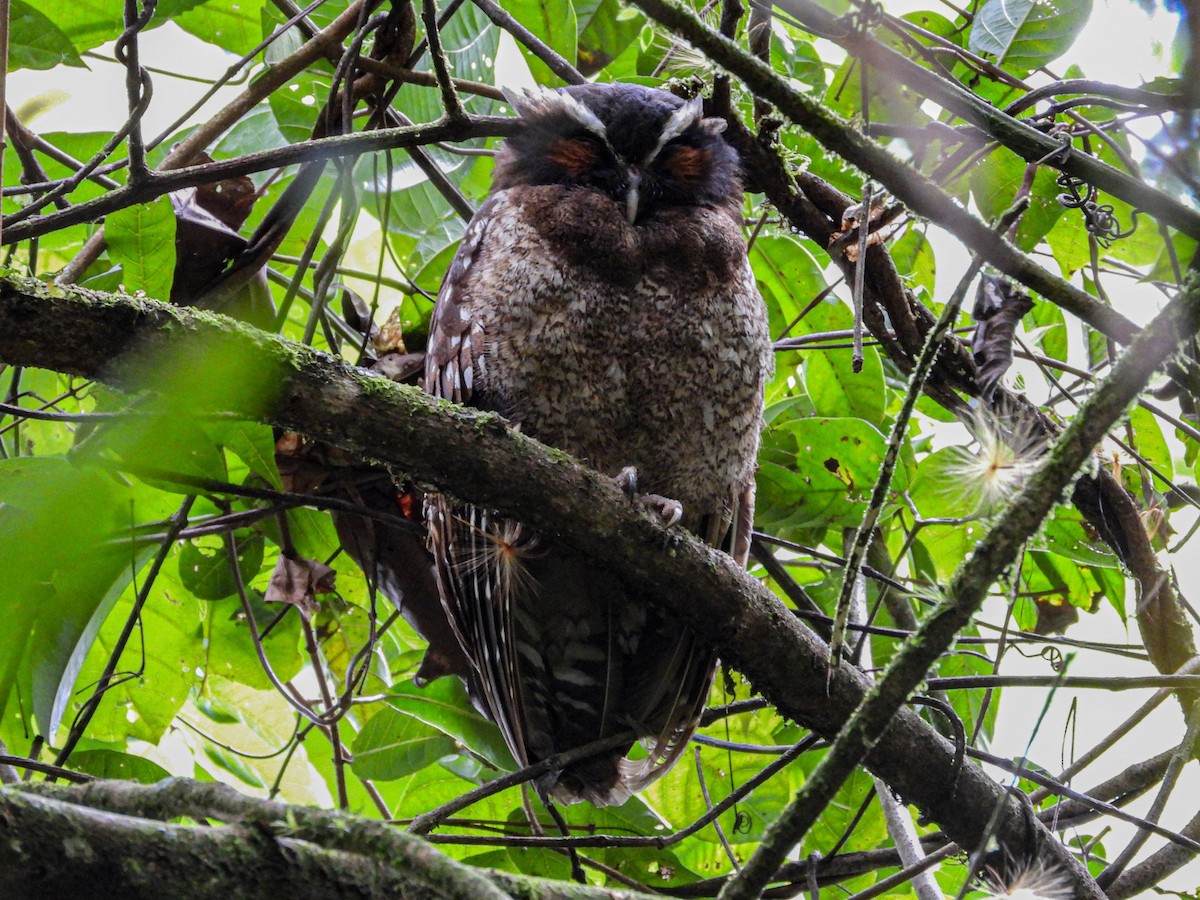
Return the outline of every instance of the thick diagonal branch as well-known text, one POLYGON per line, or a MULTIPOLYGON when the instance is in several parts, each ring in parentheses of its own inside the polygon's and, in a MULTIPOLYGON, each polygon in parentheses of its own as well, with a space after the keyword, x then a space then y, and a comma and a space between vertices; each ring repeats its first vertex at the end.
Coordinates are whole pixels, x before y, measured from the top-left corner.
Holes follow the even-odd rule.
MULTIPOLYGON (((97 378, 119 387, 138 387, 139 358, 161 351, 184 360, 205 352, 268 362, 270 378, 220 402, 225 410, 294 430, 405 472, 409 477, 517 517, 580 548, 693 628, 785 715, 832 739, 870 688, 861 674, 848 667, 840 668, 826 694, 825 673, 826 646, 764 586, 722 554, 679 532, 667 532, 631 505, 612 481, 511 429, 494 415, 459 409, 347 365, 331 357, 219 316, 170 307, 157 302, 72 291, 47 291, 34 281, 0 283, 0 360, 97 378)), ((1003 806, 1000 841, 1020 846, 1029 838, 1018 804, 976 766, 955 773, 954 748, 912 711, 900 709, 865 761, 907 801, 918 806, 962 846, 974 846, 985 833, 992 808, 1003 806)), ((1046 840, 1058 865, 1072 864, 1061 844, 1046 840)))

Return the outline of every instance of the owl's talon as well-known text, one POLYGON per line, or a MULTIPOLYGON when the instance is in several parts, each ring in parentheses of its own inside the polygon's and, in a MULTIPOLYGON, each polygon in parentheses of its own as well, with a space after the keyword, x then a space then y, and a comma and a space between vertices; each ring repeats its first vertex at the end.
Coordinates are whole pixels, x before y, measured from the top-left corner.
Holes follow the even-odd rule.
POLYGON ((635 501, 644 507, 659 520, 660 524, 665 528, 670 528, 680 522, 683 516, 683 506, 679 501, 654 494, 641 494, 636 496, 635 501))
POLYGON ((614 481, 619 489, 626 494, 627 498, 632 502, 636 500, 637 496, 637 469, 633 466, 626 466, 615 476, 614 481))
POLYGON ((669 528, 681 521, 683 514, 683 507, 679 501, 656 494, 641 494, 637 492, 638 474, 635 466, 626 466, 613 478, 616 484, 626 495, 630 502, 640 505, 657 518, 664 528, 669 528))

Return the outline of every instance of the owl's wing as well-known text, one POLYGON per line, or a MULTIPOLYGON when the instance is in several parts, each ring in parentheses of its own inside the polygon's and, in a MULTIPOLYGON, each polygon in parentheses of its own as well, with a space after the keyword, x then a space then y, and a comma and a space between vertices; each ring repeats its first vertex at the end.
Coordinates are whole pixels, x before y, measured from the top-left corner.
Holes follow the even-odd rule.
POLYGON ((425 390, 432 395, 466 405, 480 405, 473 402, 474 392, 475 366, 483 353, 485 336, 478 307, 480 303, 495 302, 496 298, 479 296, 470 290, 470 268, 476 260, 498 202, 498 196, 492 196, 480 207, 469 224, 444 278, 430 322, 425 371, 425 390))
MULTIPOLYGON (((519 549, 535 540, 527 528, 470 504, 453 504, 442 494, 429 494, 425 500, 429 547, 435 561, 435 574, 450 623, 471 664, 470 693, 497 724, 522 765, 528 763, 519 750, 526 747, 521 682, 517 675, 512 611, 516 592, 522 588, 509 561, 519 566, 519 549)), ((476 389, 476 379, 486 346, 482 305, 503 301, 489 293, 473 290, 473 271, 500 198, 494 194, 479 208, 469 224, 444 279, 431 319, 425 371, 425 391, 441 398, 486 409, 490 404, 476 389)))

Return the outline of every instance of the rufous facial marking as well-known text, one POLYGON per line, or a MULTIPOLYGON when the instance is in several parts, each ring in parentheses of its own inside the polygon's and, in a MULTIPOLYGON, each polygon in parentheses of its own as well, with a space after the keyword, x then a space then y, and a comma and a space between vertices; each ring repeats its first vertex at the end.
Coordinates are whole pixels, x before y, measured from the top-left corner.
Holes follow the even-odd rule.
POLYGON ((597 163, 597 154, 595 148, 585 141, 571 138, 559 138, 550 145, 547 154, 547 159, 562 168, 566 173, 575 178, 581 177, 597 163))

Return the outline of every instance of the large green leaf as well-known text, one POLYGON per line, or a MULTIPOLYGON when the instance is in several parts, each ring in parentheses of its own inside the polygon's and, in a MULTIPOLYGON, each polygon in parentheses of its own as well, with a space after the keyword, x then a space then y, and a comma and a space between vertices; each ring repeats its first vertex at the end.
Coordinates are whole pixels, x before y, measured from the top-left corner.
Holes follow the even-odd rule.
POLYGON ((238 55, 247 53, 258 45, 262 38, 261 10, 265 0, 208 0, 199 4, 193 0, 169 0, 179 9, 170 11, 171 19, 177 26, 206 42, 238 55))
POLYGON ((318 75, 306 72, 294 79, 286 86, 271 93, 268 101, 280 132, 289 143, 297 143, 310 139, 318 116, 323 108, 323 99, 329 95, 331 75, 318 75))
POLYGON ((578 67, 585 74, 589 75, 600 71, 629 47, 636 38, 645 22, 645 17, 637 10, 624 6, 616 0, 579 0, 574 5, 577 18, 578 34, 578 67))
MULTIPOLYGON (((506 10, 532 33, 568 62, 574 65, 578 54, 578 34, 576 10, 571 0, 510 0, 504 4, 506 10)), ((540 84, 559 85, 565 83, 556 75, 537 57, 524 46, 519 46, 534 77, 540 84)))
MULTIPOLYGON (((860 419, 809 417, 774 422, 765 435, 758 478, 759 516, 765 521, 795 527, 853 527, 861 521, 863 504, 870 496, 884 455, 886 442, 882 433, 873 425, 860 419)), ((892 484, 893 491, 902 491, 907 485, 907 470, 902 464, 896 470, 892 484)))
POLYGON ((1009 151, 1000 151, 991 154, 971 168, 969 179, 972 194, 985 219, 996 221, 1012 207, 1019 195, 1027 196, 1030 203, 1017 228, 1016 243, 1023 250, 1030 251, 1042 240, 1063 214, 1064 210, 1057 198, 1061 191, 1056 182, 1056 172, 1046 167, 1038 167, 1026 194, 1027 163, 1009 151))
MULTIPOLYGON (((116 671, 125 675, 102 696, 88 732, 93 739, 116 743, 134 738, 157 744, 187 699, 192 686, 202 674, 203 652, 198 630, 200 604, 179 586, 167 565, 151 588, 138 619, 139 629, 122 654, 116 671)), ((131 613, 136 590, 131 584, 109 614, 93 643, 75 682, 78 688, 92 687, 115 650, 116 639, 131 613)), ((84 689, 71 693, 65 713, 74 714, 91 694, 84 689)))
POLYGON ((124 29, 121 8, 106 0, 37 0, 37 10, 68 38, 77 53, 92 49, 107 41, 115 39, 124 29))
POLYGON ((117 779, 152 784, 170 776, 169 772, 153 761, 137 755, 109 749, 98 748, 75 751, 70 758, 70 764, 72 769, 90 774, 102 779, 117 779))
MULTIPOLYGON (((178 571, 181 582, 186 589, 199 599, 213 601, 233 596, 237 590, 237 582, 231 566, 231 558, 224 540, 220 536, 189 539, 182 543, 178 558, 178 571)), ((242 582, 248 582, 257 574, 262 564, 264 552, 264 539, 261 530, 243 529, 235 532, 238 567, 242 582)))
POLYGON ((805 387, 818 415, 830 417, 847 417, 860 418, 880 427, 884 417, 887 397, 881 360, 876 348, 868 347, 864 349, 862 371, 853 372, 853 359, 850 350, 805 353, 805 387))
MULTIPOLYGON (((257 690, 271 690, 274 685, 264 670, 240 602, 206 605, 203 638, 206 671, 257 690)), ((279 680, 288 681, 300 673, 306 659, 301 650, 302 642, 300 616, 293 610, 278 621, 274 621, 284 608, 264 603, 257 591, 251 591, 248 600, 261 640, 261 645, 273 672, 279 680)))
POLYGON ((106 217, 106 234, 110 257, 122 266, 124 283, 127 291, 143 291, 147 296, 166 302, 170 297, 176 260, 175 245, 176 221, 172 205, 166 196, 148 203, 133 205, 117 211, 106 217))
POLYGON ((776 337, 807 333, 829 327, 827 318, 823 314, 840 305, 836 299, 830 298, 811 311, 797 324, 797 319, 813 298, 819 295, 826 285, 821 266, 803 243, 795 238, 783 235, 768 235, 757 238, 750 254, 750 260, 760 291, 767 306, 772 335, 776 337))
POLYGON ((498 728, 473 708, 459 679, 446 677, 438 680, 423 688, 417 687, 410 682, 399 685, 388 694, 387 701, 394 709, 412 716, 460 742, 472 752, 499 769, 512 771, 516 765, 498 728))
POLYGON ((23 0, 12 0, 9 16, 9 70, 23 69, 51 69, 58 65, 85 67, 83 62, 68 36, 49 18, 41 11, 23 0))
POLYGON ((145 560, 145 554, 120 540, 135 508, 137 493, 98 469, 55 457, 0 460, 0 545, 5 546, 5 627, 0 630, 0 710, 4 709, 15 684, 30 692, 42 734, 54 735, 81 660, 109 609, 145 560))
POLYGON ((410 715, 384 708, 370 719, 353 744, 354 771, 363 778, 391 780, 411 774, 454 752, 456 748, 455 741, 443 732, 410 715))
POLYGON ((295 711, 275 690, 261 691, 213 675, 206 678, 203 686, 208 702, 205 706, 189 703, 181 709, 180 718, 195 727, 179 729, 179 734, 193 752, 197 764, 215 779, 230 783, 270 785, 279 780, 281 798, 290 802, 329 808, 334 802, 330 787, 334 782, 333 774, 324 779, 309 756, 327 763, 333 752, 318 732, 288 750, 297 728, 295 711), (216 708, 232 715, 209 716, 205 709, 216 708), (219 749, 217 741, 229 750, 219 749))
POLYGON ((976 53, 994 54, 1008 69, 1026 71, 1043 66, 1056 59, 1068 50, 1091 15, 1093 0, 987 0, 976 13, 970 33, 969 49, 976 53))

